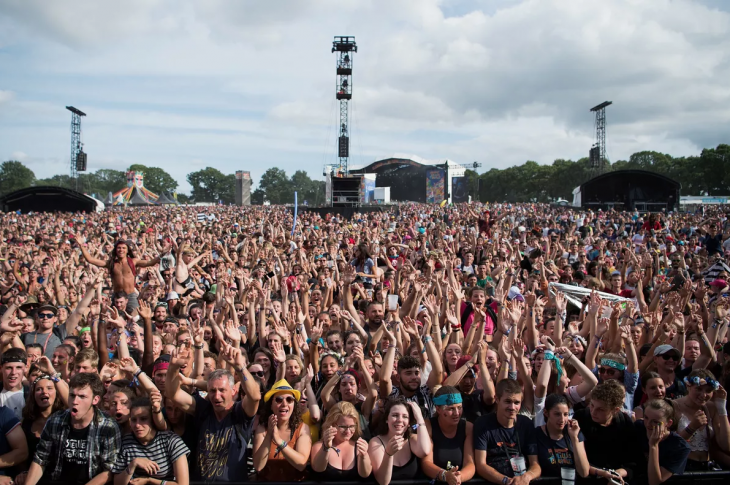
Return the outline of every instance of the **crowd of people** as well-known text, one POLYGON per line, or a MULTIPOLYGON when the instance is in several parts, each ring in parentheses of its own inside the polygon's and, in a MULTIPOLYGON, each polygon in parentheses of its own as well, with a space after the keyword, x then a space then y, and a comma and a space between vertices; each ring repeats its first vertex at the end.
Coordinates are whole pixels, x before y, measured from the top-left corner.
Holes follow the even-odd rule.
POLYGON ((661 483, 684 472, 730 469, 730 436, 726 390, 730 376, 728 269, 723 259, 730 251, 730 220, 720 208, 693 213, 595 212, 537 204, 471 204, 445 205, 406 204, 352 217, 304 212, 297 217, 286 207, 158 207, 113 210, 94 214, 1 214, 0 336, 2 377, 0 403, 0 485, 77 484, 187 485, 190 481, 368 481, 386 485, 395 480, 427 480, 455 485, 480 477, 494 484, 524 485, 540 477, 560 477, 565 484, 593 476, 607 483, 661 483))

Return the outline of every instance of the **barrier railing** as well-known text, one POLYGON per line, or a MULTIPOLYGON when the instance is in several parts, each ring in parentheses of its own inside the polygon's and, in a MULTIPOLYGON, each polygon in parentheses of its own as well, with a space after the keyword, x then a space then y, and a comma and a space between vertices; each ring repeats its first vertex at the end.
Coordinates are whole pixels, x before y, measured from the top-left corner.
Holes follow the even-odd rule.
MULTIPOLYGON (((706 472, 688 472, 682 475, 676 475, 669 479, 666 483, 670 485, 683 485, 698 484, 703 485, 730 484, 730 471, 710 471, 706 472)), ((531 484, 548 485, 558 485, 562 483, 560 477, 543 477, 532 481, 531 484)), ((390 485, 430 485, 431 481, 423 479, 415 480, 393 480, 390 485)), ((291 485, 295 483, 299 485, 320 485, 327 482, 312 480, 298 482, 258 482, 270 485, 291 485)), ((214 482, 235 485, 247 485, 257 480, 247 482, 189 481, 190 485, 209 485, 214 482)), ((332 482, 340 485, 354 485, 373 484, 377 483, 372 477, 361 481, 352 481, 332 482)), ((577 484, 599 484, 604 485, 608 482, 604 479, 591 478, 583 479, 578 477, 577 484)), ((477 477, 465 483, 477 485, 492 485, 492 483, 477 477)), ((43 482, 49 485, 69 485, 61 482, 43 482)), ((631 485, 638 482, 633 482, 628 485, 631 485)))

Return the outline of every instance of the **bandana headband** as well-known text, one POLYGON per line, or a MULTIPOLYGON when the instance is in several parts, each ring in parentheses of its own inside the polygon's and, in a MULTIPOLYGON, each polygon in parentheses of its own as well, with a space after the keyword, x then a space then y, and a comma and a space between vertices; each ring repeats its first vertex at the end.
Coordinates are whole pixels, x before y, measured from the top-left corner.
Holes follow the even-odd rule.
POLYGON ((437 396, 432 399, 434 405, 439 406, 452 405, 462 403, 463 401, 462 397, 460 393, 455 393, 453 394, 445 394, 437 396))
POLYGON ((26 363, 26 360, 20 356, 11 356, 3 355, 1 360, 0 361, 0 366, 1 364, 10 363, 26 363))
POLYGON ((168 369, 170 364, 167 362, 160 362, 153 367, 153 375, 158 371, 162 370, 166 370, 168 369))
POLYGON ((705 385, 710 385, 716 391, 719 387, 719 382, 711 378, 701 378, 697 376, 691 377, 693 378, 685 377, 683 380, 685 384, 690 385, 700 386, 705 385))
POLYGON ((625 365, 619 362, 609 359, 601 359, 601 365, 603 366, 610 367, 617 370, 622 371, 626 369, 625 365))
POLYGON ((54 383, 59 381, 59 379, 51 376, 49 375, 41 375, 35 379, 32 384, 33 389, 34 388, 38 382, 45 379, 53 381, 54 383))
POLYGON ((547 350, 544 353, 544 357, 545 361, 553 361, 555 364, 557 372, 557 381, 559 385, 563 374, 563 369, 561 365, 560 359, 556 356, 553 351, 547 350))

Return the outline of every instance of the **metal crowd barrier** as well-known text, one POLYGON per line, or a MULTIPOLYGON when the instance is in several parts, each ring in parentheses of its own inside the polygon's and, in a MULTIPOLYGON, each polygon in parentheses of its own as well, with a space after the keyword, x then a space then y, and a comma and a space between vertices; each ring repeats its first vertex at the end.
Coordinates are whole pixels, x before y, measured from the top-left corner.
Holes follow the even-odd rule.
MULTIPOLYGON (((675 475, 665 483, 671 485, 688 485, 692 484, 709 485, 730 484, 730 470, 728 471, 688 472, 682 475, 675 475)), ((425 479, 418 479, 414 480, 393 480, 390 485, 430 485, 432 481, 425 479)), ((543 477, 532 481, 531 484, 550 485, 561 485, 561 477, 543 477)), ((194 481, 190 481, 190 485, 210 485, 214 483, 227 483, 233 485, 247 485, 256 483, 256 479, 246 482, 194 481)), ((298 482, 258 482, 270 485, 291 485, 295 483, 302 485, 320 485, 327 482, 312 480, 298 482)), ((604 479, 588 478, 584 479, 577 477, 576 484, 604 485, 608 482, 604 479)), ((353 485, 374 484, 378 483, 371 477, 360 481, 351 481, 333 482, 339 485, 353 485)), ((494 485, 489 482, 480 478, 475 478, 465 483, 477 485, 494 485)), ((44 485, 69 485, 61 482, 44 482, 44 485)), ((640 482, 629 482, 630 485, 640 482)))

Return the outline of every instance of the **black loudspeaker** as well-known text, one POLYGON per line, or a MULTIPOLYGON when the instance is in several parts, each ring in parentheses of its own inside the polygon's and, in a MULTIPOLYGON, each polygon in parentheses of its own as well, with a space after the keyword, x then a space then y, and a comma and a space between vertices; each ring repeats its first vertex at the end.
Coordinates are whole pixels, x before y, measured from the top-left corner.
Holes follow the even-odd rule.
POLYGON ((596 146, 590 149, 589 154, 589 163, 591 168, 596 168, 600 167, 601 163, 600 158, 600 148, 596 146))
POLYGON ((79 172, 85 172, 87 169, 87 155, 84 151, 80 151, 77 156, 76 161, 76 170, 79 172))
POLYGON ((356 207, 360 205, 360 191, 361 177, 332 177, 332 207, 356 207))
POLYGON ((340 136, 339 139, 339 157, 341 158, 345 158, 349 157, 349 137, 345 136, 340 136))

